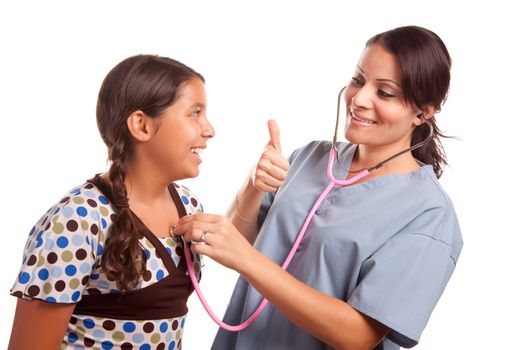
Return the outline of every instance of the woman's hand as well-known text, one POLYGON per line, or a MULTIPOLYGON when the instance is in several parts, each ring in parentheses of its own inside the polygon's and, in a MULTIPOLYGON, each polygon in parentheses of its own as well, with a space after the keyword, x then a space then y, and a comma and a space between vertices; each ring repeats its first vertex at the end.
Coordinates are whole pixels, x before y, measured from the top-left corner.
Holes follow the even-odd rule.
POLYGON ((289 161, 281 155, 280 133, 277 123, 273 120, 268 120, 268 128, 270 136, 270 139, 263 152, 257 164, 252 171, 251 177, 251 181, 254 187, 264 192, 275 192, 283 183, 287 176, 287 172, 289 167, 289 161))
POLYGON ((174 233, 180 236, 187 242, 192 241, 197 243, 191 245, 191 250, 195 253, 206 255, 221 264, 227 267, 238 271, 250 256, 254 249, 251 245, 229 220, 223 216, 199 213, 199 214, 190 215, 180 218, 174 233))

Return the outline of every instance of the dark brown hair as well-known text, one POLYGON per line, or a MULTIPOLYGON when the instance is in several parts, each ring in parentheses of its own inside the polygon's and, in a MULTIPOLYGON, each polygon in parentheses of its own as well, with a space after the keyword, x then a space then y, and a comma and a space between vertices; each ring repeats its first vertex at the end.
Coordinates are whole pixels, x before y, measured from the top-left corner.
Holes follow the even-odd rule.
MULTIPOLYGON (((425 28, 414 26, 406 26, 393 29, 376 35, 367 41, 366 46, 378 44, 397 58, 401 72, 401 85, 406 103, 412 103, 422 110, 429 105, 435 107, 438 113, 448 94, 450 80, 451 58, 443 41, 433 32, 425 28)), ((434 173, 439 178, 443 172, 443 168, 447 165, 445 152, 439 137, 448 137, 441 132, 436 123, 436 118, 427 119, 433 125, 433 137, 427 144, 412 151, 412 155, 420 161, 433 166, 434 173)), ((412 134, 411 145, 417 144, 427 137, 430 127, 425 123, 416 128, 412 134)))
POLYGON ((140 234, 129 208, 125 179, 127 174, 126 163, 133 153, 133 143, 127 127, 127 118, 138 109, 152 118, 160 116, 165 109, 173 104, 179 96, 179 89, 182 84, 195 77, 204 81, 202 76, 190 68, 179 62, 169 58, 150 55, 137 55, 126 59, 115 66, 104 79, 98 97, 96 112, 98 129, 104 142, 108 148, 108 158, 111 163, 109 171, 110 184, 116 216, 106 240, 101 262, 102 269, 110 280, 115 280, 118 288, 124 292, 133 290, 136 286, 145 270, 145 260, 144 252, 139 243, 140 234))

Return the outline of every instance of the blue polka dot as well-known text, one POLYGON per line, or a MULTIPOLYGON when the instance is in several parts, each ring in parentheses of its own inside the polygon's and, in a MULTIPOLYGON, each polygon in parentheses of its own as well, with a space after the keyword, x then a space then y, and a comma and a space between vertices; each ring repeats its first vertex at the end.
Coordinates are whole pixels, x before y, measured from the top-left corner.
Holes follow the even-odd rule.
POLYGON ((96 330, 93 332, 93 336, 97 339, 103 339, 105 335, 105 333, 101 330, 96 330))
POLYGON ((48 270, 44 268, 45 269, 41 269, 38 273, 38 276, 40 279, 44 281, 48 279, 49 275, 49 271, 48 270))
POLYGON ((40 247, 43 245, 43 240, 41 238, 37 238, 37 245, 36 243, 35 248, 39 248, 40 247))
POLYGON ((111 289, 109 293, 112 294, 118 294, 121 292, 117 289, 111 289))
POLYGON ((88 318, 84 320, 83 323, 86 328, 91 329, 95 327, 95 323, 93 319, 88 318))
POLYGON ((90 242, 89 236, 86 236, 86 242, 89 246, 90 242))
POLYGON ((103 230, 104 229, 107 227, 107 222, 103 217, 101 220, 103 230))
POLYGON ((144 335, 140 334, 134 334, 132 337, 133 342, 138 343, 142 343, 144 340, 144 335))
POLYGON ((176 342, 175 341, 171 341, 169 344, 168 349, 170 350, 174 350, 176 345, 176 342))
POLYGON ((76 246, 80 246, 82 245, 84 240, 83 241, 83 236, 79 234, 75 234, 72 238, 72 243, 76 246))
POLYGON ((81 206, 76 209, 77 214, 82 217, 85 217, 87 214, 88 213, 86 208, 81 206))
POLYGON ((78 339, 78 335, 74 333, 69 333, 68 338, 68 342, 73 343, 77 341, 78 339))
POLYGON ((45 249, 49 251, 50 250, 52 250, 54 245, 54 240, 50 239, 47 239, 45 245, 45 249))
POLYGON ((134 323, 132 322, 126 322, 125 324, 124 322, 123 328, 126 332, 130 333, 135 331, 136 327, 134 323))
POLYGON ((163 322, 163 324, 162 322, 160 326, 160 330, 163 334, 164 333, 167 331, 168 327, 168 326, 167 322, 163 322))
POLYGON ((97 280, 99 278, 99 274, 91 274, 90 277, 91 280, 97 280))
POLYGON ((113 343, 109 341, 105 341, 101 343, 102 347, 102 348, 106 350, 107 349, 112 349, 113 347, 113 343))
POLYGON ((19 283, 26 284, 30 279, 30 275, 26 272, 22 272, 24 273, 21 273, 18 279, 19 283))
POLYGON ((184 204, 187 205, 190 203, 188 198, 186 196, 182 195, 181 198, 184 204))
POLYGON ((140 346, 139 350, 150 350, 151 348, 151 346, 147 344, 144 344, 140 346))
POLYGON ((61 208, 57 207, 54 212, 53 214, 57 214, 60 210, 60 209, 61 208))
POLYGON ((181 329, 183 329, 185 324, 185 319, 186 318, 182 319, 181 324, 181 329))
POLYGON ((109 204, 109 202, 105 197, 101 195, 101 196, 98 197, 99 201, 103 204, 105 205, 109 204))
POLYGON ((65 271, 66 275, 71 276, 75 275, 77 271, 77 269, 75 265, 68 265, 67 267, 66 265, 65 271))
POLYGON ((65 207, 63 210, 62 214, 65 218, 69 218, 72 217, 72 216, 74 212, 73 208, 69 207, 65 207))
POLYGON ((62 273, 62 268, 59 266, 53 266, 51 269, 51 275, 56 278, 61 277, 62 273))
POLYGON ((70 301, 70 299, 68 295, 66 294, 62 294, 59 299, 61 303, 62 302, 65 303, 69 303, 70 301))
POLYGON ((169 255, 171 256, 172 254, 172 250, 168 247, 166 247, 166 249, 169 255))
POLYGON ((103 252, 103 247, 100 243, 97 248, 97 256, 101 256, 103 252))
POLYGON ((100 216, 97 210, 92 210, 90 213, 91 218, 95 221, 98 221, 100 217, 100 216))
POLYGON ((45 300, 49 302, 56 303, 56 299, 53 297, 47 297, 45 300))
POLYGON ((85 191, 84 195, 87 197, 91 198, 95 198, 96 196, 94 192, 90 191, 85 191))
POLYGON ((36 228, 34 225, 29 234, 30 236, 33 235, 36 230, 36 228))
POLYGON ((151 256, 151 254, 149 250, 145 250, 146 258, 147 259, 149 259, 151 256))
POLYGON ((81 295, 80 291, 75 291, 72 296, 72 298, 71 298, 73 302, 75 302, 79 300, 80 299, 80 295, 81 295))
POLYGON ((109 287, 109 282, 105 280, 100 280, 97 284, 97 286, 103 289, 108 289, 109 287))
POLYGON ((64 248, 68 246, 69 242, 67 238, 63 236, 62 236, 58 238, 56 242, 57 246, 61 248, 64 248))
POLYGON ((158 280, 160 281, 164 276, 164 272, 162 270, 158 270, 156 274, 157 281, 158 280))
POLYGON ((80 194, 80 190, 81 189, 77 188, 73 190, 69 193, 72 194, 76 195, 80 194))
POLYGON ((91 265, 89 263, 85 262, 79 266, 79 271, 83 274, 87 274, 91 269, 91 265))
POLYGON ((158 260, 154 259, 152 261, 151 259, 150 265, 150 269, 153 270, 157 270, 158 268, 158 260))

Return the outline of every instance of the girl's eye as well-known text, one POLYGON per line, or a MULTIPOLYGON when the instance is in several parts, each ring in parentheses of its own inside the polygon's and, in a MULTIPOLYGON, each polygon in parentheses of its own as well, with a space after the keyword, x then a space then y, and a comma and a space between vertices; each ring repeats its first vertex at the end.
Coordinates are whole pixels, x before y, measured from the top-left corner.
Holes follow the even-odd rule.
POLYGON ((388 98, 393 97, 395 96, 393 95, 388 93, 383 90, 380 89, 378 92, 378 94, 382 97, 388 98))
POLYGON ((192 118, 193 117, 198 117, 196 118, 200 117, 201 110, 199 110, 201 109, 197 110, 191 113, 192 118))
POLYGON ((351 80, 351 84, 355 86, 362 86, 364 85, 364 81, 360 79, 357 77, 353 77, 351 80))

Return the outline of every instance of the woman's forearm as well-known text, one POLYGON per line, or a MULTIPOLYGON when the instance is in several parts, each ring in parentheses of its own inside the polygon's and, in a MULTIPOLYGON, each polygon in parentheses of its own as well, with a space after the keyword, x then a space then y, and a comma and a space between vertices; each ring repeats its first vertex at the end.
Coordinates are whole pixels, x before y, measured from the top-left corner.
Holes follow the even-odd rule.
POLYGON ((376 321, 358 312, 345 302, 325 294, 310 287, 295 278, 262 254, 253 249, 248 260, 238 269, 241 275, 273 305, 295 324, 310 334, 333 347, 337 349, 372 349, 388 332, 388 328, 376 321))

